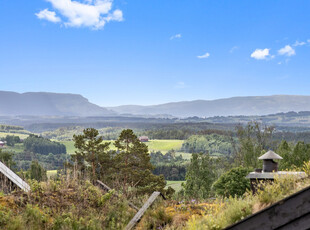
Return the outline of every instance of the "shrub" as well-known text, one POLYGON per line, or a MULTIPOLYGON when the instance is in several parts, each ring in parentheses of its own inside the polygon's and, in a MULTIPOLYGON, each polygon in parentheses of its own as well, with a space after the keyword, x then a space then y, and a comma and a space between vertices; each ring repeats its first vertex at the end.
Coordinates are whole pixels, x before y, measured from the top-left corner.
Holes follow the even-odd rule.
POLYGON ((232 196, 242 196, 246 191, 246 190, 250 189, 250 180, 245 178, 246 176, 251 170, 241 167, 236 167, 238 168, 234 168, 227 172, 222 175, 213 185, 213 189, 214 189, 216 194, 218 195, 227 197, 232 196))

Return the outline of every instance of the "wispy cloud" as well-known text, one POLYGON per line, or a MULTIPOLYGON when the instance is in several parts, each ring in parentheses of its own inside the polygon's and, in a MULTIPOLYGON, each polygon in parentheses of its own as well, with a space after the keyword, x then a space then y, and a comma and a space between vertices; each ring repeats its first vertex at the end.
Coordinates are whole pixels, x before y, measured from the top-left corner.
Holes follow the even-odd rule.
POLYGON ((270 56, 269 51, 271 50, 267 48, 263 49, 256 49, 251 55, 252 58, 259 60, 265 60, 269 58, 273 58, 275 56, 270 56))
POLYGON ((196 57, 200 59, 208 58, 210 55, 210 53, 206 52, 208 53, 206 53, 202 55, 196 57))
POLYGON ((306 42, 301 42, 297 41, 291 46, 296 46, 294 47, 298 46, 301 46, 306 45, 306 42))
POLYGON ((41 11, 40 12, 35 14, 39 19, 42 19, 47 20, 51 22, 56 23, 60 22, 62 20, 58 17, 57 17, 55 12, 51 11, 47 10, 49 9, 45 9, 41 11))
POLYGON ((292 56, 296 54, 295 50, 289 45, 286 45, 286 46, 282 48, 279 50, 278 49, 278 53, 279 55, 292 56))
POLYGON ((181 82, 177 82, 175 86, 174 87, 174 88, 181 89, 188 87, 187 86, 184 82, 180 81, 181 82))
POLYGON ((233 46, 230 50, 229 52, 232 53, 240 48, 237 46, 233 46))
POLYGON ((177 39, 181 38, 183 36, 180 34, 176 34, 172 36, 171 35, 170 40, 177 39))
MULTIPOLYGON (((97 0, 95 1, 89 0, 82 2, 70 0, 45 0, 51 3, 55 11, 61 15, 65 20, 64 25, 70 27, 88 27, 94 29, 102 29, 107 22, 114 21, 123 21, 123 14, 121 10, 117 9, 112 12, 112 4, 113 0, 97 0)), ((55 12, 49 11, 46 9, 49 15, 53 15, 57 18, 55 12)), ((44 10, 36 14, 39 17, 38 15, 44 15, 44 10)), ((61 20, 59 18, 55 20, 61 20)), ((46 17, 43 19, 47 19, 46 17)))

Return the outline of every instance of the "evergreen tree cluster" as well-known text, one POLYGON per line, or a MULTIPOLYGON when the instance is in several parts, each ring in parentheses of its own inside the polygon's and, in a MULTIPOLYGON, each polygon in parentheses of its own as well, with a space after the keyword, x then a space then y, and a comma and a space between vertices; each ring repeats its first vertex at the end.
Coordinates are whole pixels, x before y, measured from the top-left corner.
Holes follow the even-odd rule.
POLYGON ((150 156, 148 153, 148 148, 144 143, 140 142, 137 136, 129 129, 122 131, 119 137, 114 144, 117 150, 115 151, 109 149, 109 143, 102 143, 103 138, 99 134, 98 130, 91 128, 86 128, 81 135, 74 135, 75 146, 77 149, 76 153, 72 155, 73 171, 79 173, 79 176, 83 178, 88 177, 95 181, 98 179, 103 181, 112 187, 122 191, 127 196, 131 196, 134 194, 148 194, 154 191, 159 191, 164 192, 164 188, 166 184, 163 176, 158 176, 153 174, 152 171, 154 168, 150 161, 150 156))
POLYGON ((24 140, 24 146, 26 151, 31 151, 31 152, 40 154, 47 155, 50 153, 55 154, 64 154, 66 153, 66 149, 65 145, 62 144, 57 142, 51 141, 48 139, 31 134, 31 135, 24 140))
POLYGON ((212 155, 214 154, 216 155, 220 154, 224 155, 228 155, 232 154, 233 150, 232 142, 231 137, 223 135, 213 134, 209 134, 211 135, 193 135, 191 136, 183 143, 182 147, 182 151, 186 152, 193 153, 207 152, 212 155))

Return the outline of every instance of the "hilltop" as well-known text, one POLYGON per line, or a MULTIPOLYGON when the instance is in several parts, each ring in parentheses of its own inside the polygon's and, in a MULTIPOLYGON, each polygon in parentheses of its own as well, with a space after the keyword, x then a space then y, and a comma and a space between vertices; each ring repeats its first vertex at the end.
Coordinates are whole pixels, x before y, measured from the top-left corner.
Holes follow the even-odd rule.
POLYGON ((98 116, 113 115, 113 112, 94 104, 90 103, 87 99, 80 95, 76 94, 53 93, 45 92, 34 92, 20 93, 5 91, 0 91, 0 116, 15 116, 19 115, 42 116, 98 116))

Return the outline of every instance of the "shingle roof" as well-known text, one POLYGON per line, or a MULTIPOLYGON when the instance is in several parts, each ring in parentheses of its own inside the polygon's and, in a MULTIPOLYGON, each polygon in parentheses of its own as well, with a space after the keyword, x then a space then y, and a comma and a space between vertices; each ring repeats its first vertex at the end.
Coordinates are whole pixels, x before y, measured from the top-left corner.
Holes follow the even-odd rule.
POLYGON ((260 160, 275 159, 283 159, 283 158, 271 150, 270 150, 263 155, 258 158, 260 160))

